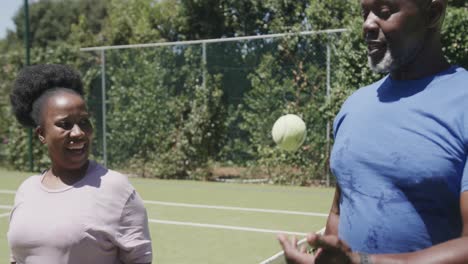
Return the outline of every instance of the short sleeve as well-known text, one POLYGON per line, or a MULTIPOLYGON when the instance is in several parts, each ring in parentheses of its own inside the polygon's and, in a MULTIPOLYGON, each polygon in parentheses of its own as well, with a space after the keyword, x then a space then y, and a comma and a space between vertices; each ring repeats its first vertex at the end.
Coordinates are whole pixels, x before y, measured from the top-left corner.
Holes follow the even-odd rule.
POLYGON ((468 157, 466 157, 463 173, 461 183, 461 192, 463 192, 468 191, 468 161, 468 157))
POLYGON ((152 250, 151 239, 149 230, 147 213, 142 200, 135 189, 128 199, 123 209, 120 220, 116 238, 119 248, 119 259, 125 263, 150 263, 152 260, 152 250))

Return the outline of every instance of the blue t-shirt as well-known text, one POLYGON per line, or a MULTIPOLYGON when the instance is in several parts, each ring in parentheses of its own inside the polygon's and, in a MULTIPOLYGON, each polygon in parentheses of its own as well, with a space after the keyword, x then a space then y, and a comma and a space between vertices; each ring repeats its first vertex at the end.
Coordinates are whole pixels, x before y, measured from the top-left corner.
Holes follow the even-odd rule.
POLYGON ((346 241, 353 250, 371 253, 392 253, 416 251, 460 236, 462 228, 459 199, 461 192, 468 190, 468 168, 466 164, 468 148, 468 71, 459 67, 452 67, 436 75, 418 80, 402 81, 393 80, 390 75, 369 86, 360 89, 347 99, 334 122, 334 131, 335 141, 331 155, 331 168, 341 189, 339 231, 339 237, 346 241))

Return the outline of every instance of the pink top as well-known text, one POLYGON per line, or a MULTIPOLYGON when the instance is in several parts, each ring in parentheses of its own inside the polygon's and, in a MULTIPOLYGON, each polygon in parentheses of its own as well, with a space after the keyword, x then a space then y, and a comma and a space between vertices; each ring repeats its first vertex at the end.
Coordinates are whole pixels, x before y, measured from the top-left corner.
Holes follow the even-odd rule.
POLYGON ((11 214, 8 238, 13 262, 28 264, 61 263, 75 264, 92 263, 106 264, 129 263, 149 263, 152 259, 152 250, 147 215, 142 200, 128 180, 126 176, 114 171, 109 170, 91 160, 85 177, 72 186, 57 190, 49 190, 41 183, 43 175, 33 176, 24 181, 18 190, 15 199, 15 204, 11 214))

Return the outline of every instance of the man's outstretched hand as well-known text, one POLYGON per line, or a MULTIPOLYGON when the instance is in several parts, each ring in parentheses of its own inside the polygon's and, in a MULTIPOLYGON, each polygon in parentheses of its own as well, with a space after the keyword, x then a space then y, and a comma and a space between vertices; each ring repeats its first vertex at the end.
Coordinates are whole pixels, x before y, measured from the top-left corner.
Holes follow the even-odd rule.
POLYGON ((332 235, 321 235, 312 233, 307 235, 307 242, 312 248, 317 249, 315 255, 308 253, 304 244, 301 248, 297 248, 297 240, 294 236, 291 241, 286 235, 282 234, 278 235, 278 239, 284 251, 286 260, 288 264, 360 264, 360 257, 358 253, 353 252, 347 244, 336 236, 332 235))
MULTIPOLYGON (((291 241, 285 234, 278 235, 278 239, 284 251, 284 255, 288 264, 315 264, 315 256, 311 254, 307 253, 307 249, 306 245, 302 245, 301 248, 297 248, 297 238, 294 236, 291 241)), ((307 241, 308 243, 308 236, 307 241)))

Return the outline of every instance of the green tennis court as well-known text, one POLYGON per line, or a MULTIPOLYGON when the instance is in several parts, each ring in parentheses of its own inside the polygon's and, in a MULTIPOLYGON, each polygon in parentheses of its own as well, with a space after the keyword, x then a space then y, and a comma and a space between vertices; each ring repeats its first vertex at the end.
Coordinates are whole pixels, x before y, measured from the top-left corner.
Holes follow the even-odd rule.
MULTIPOLYGON (((156 180, 136 178, 131 180, 133 184, 145 201, 149 217, 155 255, 153 262, 173 264, 194 263, 258 263, 281 250, 276 240, 276 232, 282 231, 300 234, 318 230, 324 226, 333 193, 333 189, 305 187, 290 187, 263 185, 249 185, 205 182, 156 180)), ((13 204, 14 194, 12 193, 29 174, 9 171, 0 168, 0 259, 6 263, 8 256, 8 248, 6 239, 9 207, 13 204)))

